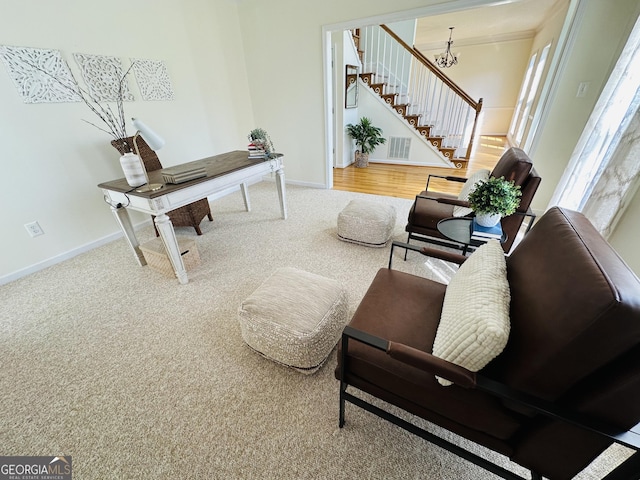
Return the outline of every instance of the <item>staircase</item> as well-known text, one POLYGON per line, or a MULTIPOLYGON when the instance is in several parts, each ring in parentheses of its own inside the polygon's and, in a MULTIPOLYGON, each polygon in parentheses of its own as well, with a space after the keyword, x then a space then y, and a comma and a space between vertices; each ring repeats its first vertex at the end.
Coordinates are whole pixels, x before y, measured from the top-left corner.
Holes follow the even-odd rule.
POLYGON ((351 32, 363 66, 363 71, 360 75, 361 81, 382 98, 387 105, 405 119, 408 125, 415 130, 457 168, 466 168, 472 150, 478 117, 482 107, 482 98, 477 102, 453 82, 433 63, 413 47, 409 46, 385 25, 356 29, 351 32))

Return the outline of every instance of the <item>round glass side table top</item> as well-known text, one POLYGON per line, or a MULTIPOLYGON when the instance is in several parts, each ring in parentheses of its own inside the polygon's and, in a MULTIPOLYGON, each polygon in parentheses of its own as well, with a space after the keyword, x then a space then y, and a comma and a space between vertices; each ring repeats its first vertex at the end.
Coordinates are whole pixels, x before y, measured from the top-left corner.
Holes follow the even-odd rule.
MULTIPOLYGON (((471 239, 473 218, 469 217, 451 217, 439 221, 437 225, 438 231, 447 238, 456 242, 464 245, 463 254, 466 254, 468 247, 477 247, 486 242, 471 239)), ((503 232, 500 242, 503 243, 507 240, 507 234, 503 232)))

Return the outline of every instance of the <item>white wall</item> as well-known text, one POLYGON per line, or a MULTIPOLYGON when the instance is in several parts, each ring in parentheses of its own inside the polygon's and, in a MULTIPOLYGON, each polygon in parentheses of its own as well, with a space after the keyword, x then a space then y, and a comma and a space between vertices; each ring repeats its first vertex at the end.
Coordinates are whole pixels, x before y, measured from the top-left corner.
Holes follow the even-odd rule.
MULTIPOLYGON (((359 119, 358 107, 352 108, 345 108, 346 64, 358 67, 358 73, 361 73, 361 63, 357 53, 353 39, 348 31, 334 33, 332 43, 336 49, 334 60, 334 65, 344 65, 339 72, 335 75, 336 83, 334 87, 335 102, 334 109, 336 113, 335 121, 336 131, 334 135, 335 146, 334 151, 334 166, 343 168, 353 163, 354 159, 351 138, 344 134, 347 125, 357 123, 359 119)), ((356 82, 358 90, 358 100, 361 94, 361 86, 356 82)))
POLYGON ((638 220, 640 217, 640 188, 632 200, 619 221, 613 233, 608 239, 612 246, 629 265, 636 274, 640 276, 640 256, 638 253, 638 240, 640 237, 640 223, 638 220))
POLYGON ((407 44, 410 46, 413 46, 415 42, 416 27, 417 21, 415 18, 410 20, 396 22, 386 23, 387 27, 389 28, 400 38, 407 44))
MULTIPOLYGON (((166 139, 166 145, 159 153, 160 160, 167 166, 246 146, 244 135, 254 124, 236 7, 225 0, 113 0, 106 4, 65 0, 49 0, 45 2, 0 0, 0 44, 59 49, 80 80, 72 52, 118 56, 126 67, 130 57, 163 60, 167 65, 175 93, 174 101, 142 101, 133 75, 129 83, 137 101, 124 103, 127 117, 138 116, 166 139)), ((97 242, 119 230, 96 184, 122 176, 117 153, 109 144, 111 137, 81 120, 97 121, 83 103, 23 104, 4 66, 0 63, 0 142, 2 146, 3 187, 0 194, 3 207, 3 226, 0 238, 0 279, 97 242), (37 220, 46 233, 42 236, 31 239, 22 225, 37 220)), ((147 218, 135 215, 135 222, 147 218)))
POLYGON ((536 34, 533 40, 531 50, 528 56, 530 59, 536 52, 536 65, 540 59, 543 49, 549 44, 551 45, 548 54, 544 69, 542 74, 541 81, 533 101, 529 116, 534 117, 533 121, 529 120, 523 133, 522 139, 518 145, 526 151, 528 151, 528 146, 527 139, 535 134, 536 126, 539 120, 536 114, 539 105, 542 92, 548 90, 547 85, 552 79, 549 73, 559 42, 561 34, 567 15, 569 3, 558 6, 545 21, 541 28, 536 34))
MULTIPOLYGON (((213 145, 213 151, 217 153, 246 148, 248 131, 258 126, 254 121, 251 97, 248 84, 240 26, 234 2, 227 0, 171 0, 170 3, 181 6, 184 17, 184 28, 188 36, 188 43, 185 47, 193 71, 186 70, 185 75, 193 75, 199 87, 196 91, 197 101, 201 102, 207 121, 206 129, 213 145)), ((211 154, 211 150, 204 150, 196 156, 200 158, 211 154)))
MULTIPOLYGON (((517 99, 521 82, 525 72, 533 38, 523 39, 481 44, 456 46, 455 52, 460 54, 459 64, 443 69, 444 73, 475 100, 483 99, 480 123, 477 128, 477 132, 484 135, 506 135, 517 99)), ((421 50, 429 59, 433 59, 434 55, 442 52, 442 48, 438 50, 421 50)))
MULTIPOLYGON (((370 88, 361 82, 360 89, 360 94, 358 111, 359 115, 372 119, 374 125, 382 129, 382 136, 387 140, 385 144, 379 145, 374 151, 369 154, 369 162, 393 163, 426 166, 451 168, 450 163, 443 158, 436 149, 423 139, 418 132, 408 126, 407 122, 402 116, 392 109, 370 88), (408 160, 389 158, 389 137, 411 138, 411 143, 408 160)), ((350 142, 351 152, 356 150, 355 140, 350 142)))

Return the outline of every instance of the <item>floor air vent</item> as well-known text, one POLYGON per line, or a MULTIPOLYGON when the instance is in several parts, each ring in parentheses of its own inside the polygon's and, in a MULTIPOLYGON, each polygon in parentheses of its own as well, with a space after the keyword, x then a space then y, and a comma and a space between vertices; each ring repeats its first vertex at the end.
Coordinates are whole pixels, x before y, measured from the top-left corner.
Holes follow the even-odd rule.
POLYGON ((403 159, 409 159, 409 154, 411 142, 411 138, 393 137, 389 137, 389 145, 388 158, 403 159))

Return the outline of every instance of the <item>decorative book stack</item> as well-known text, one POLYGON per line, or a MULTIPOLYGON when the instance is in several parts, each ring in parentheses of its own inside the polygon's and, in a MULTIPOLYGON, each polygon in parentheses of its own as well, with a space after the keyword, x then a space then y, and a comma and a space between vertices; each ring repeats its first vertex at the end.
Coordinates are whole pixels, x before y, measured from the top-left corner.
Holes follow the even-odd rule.
POLYGON ((252 142, 248 146, 249 154, 249 158, 265 158, 266 156, 266 152, 263 145, 261 144, 257 144, 252 142))
POLYGON ((501 240, 503 233, 500 221, 495 226, 491 227, 485 227, 478 224, 474 217, 472 224, 471 240, 486 242, 491 239, 501 240))
POLYGON ((196 167, 185 165, 181 166, 166 168, 161 170, 162 176, 165 183, 175 184, 179 184, 187 181, 206 176, 206 171, 204 167, 196 167))

